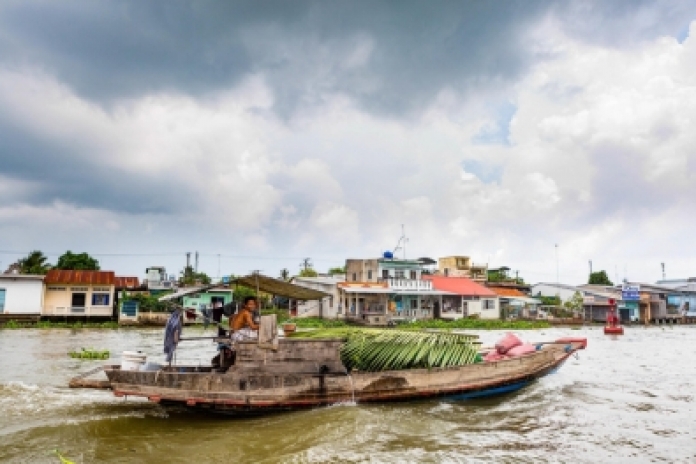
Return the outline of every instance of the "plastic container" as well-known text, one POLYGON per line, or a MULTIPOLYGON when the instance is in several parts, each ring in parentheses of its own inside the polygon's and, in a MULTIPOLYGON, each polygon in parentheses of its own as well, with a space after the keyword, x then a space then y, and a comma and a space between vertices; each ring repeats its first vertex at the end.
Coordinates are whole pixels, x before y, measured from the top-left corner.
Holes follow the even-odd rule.
POLYGON ((145 372, 155 372, 161 370, 163 366, 161 364, 155 363, 147 362, 141 366, 139 370, 145 372))
POLYGON ((146 355, 139 351, 125 351, 122 353, 121 364, 121 371, 136 371, 140 370, 143 365, 145 365, 147 357, 146 355))

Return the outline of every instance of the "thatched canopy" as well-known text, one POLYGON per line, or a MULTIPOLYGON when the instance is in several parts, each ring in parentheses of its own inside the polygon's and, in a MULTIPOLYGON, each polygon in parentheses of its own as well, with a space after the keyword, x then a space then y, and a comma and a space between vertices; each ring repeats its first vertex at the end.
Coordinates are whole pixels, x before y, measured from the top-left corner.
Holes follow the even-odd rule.
POLYGON ((275 295, 300 300, 318 300, 331 295, 326 293, 319 291, 303 287, 290 283, 262 275, 254 274, 234 279, 232 283, 245 286, 252 289, 258 288, 261 291, 275 295))

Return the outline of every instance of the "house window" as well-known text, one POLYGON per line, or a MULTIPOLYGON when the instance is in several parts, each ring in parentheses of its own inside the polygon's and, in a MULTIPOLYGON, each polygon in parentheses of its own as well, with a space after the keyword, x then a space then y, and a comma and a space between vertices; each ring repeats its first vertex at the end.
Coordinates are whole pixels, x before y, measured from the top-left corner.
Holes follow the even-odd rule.
POLYGON ((110 294, 106 293, 94 293, 92 296, 92 305, 95 306, 108 306, 109 304, 110 294))
POLYGON ((484 298, 483 303, 484 310, 488 310, 495 309, 495 300, 491 299, 485 299, 484 298))
POLYGON ((72 293, 71 298, 71 312, 83 312, 86 305, 86 293, 72 293))
POLYGON ((357 281, 357 274, 355 273, 352 274, 352 279, 353 281, 357 281))
POLYGON ((67 290, 66 287, 48 287, 48 290, 51 291, 65 291, 67 290))
POLYGON ((417 274, 416 271, 412 271, 414 270, 410 271, 410 278, 415 280, 417 278, 417 274))
POLYGON ((383 270, 382 271, 382 278, 385 279, 389 279, 389 270, 385 269, 383 270))
POLYGON ((412 309, 417 309, 417 304, 418 304, 417 300, 414 299, 410 301, 411 310, 412 309))
POLYGON ((88 290, 88 288, 86 287, 73 287, 72 286, 71 291, 76 292, 87 292, 88 290))
POLYGON ((372 270, 368 270, 367 272, 367 276, 368 280, 371 280, 372 278, 372 270))
POLYGON ((403 270, 398 270, 396 271, 395 272, 395 278, 400 279, 404 279, 405 275, 403 270))
POLYGON ((0 313, 4 312, 6 295, 6 289, 0 289, 0 313))

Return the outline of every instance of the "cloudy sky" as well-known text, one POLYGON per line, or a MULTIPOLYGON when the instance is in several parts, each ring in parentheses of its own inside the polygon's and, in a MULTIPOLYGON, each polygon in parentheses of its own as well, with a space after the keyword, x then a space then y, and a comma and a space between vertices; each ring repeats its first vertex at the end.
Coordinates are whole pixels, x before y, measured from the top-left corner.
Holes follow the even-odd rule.
POLYGON ((0 2, 0 268, 32 249, 44 250, 53 260, 66 249, 97 255, 104 269, 142 276, 147 265, 165 265, 172 274, 184 267, 186 251, 200 251, 200 270, 216 275, 260 269, 273 276, 284 266, 296 273, 302 257, 311 257, 319 271, 341 264, 346 257, 373 257, 394 247, 405 224, 408 257, 462 254, 494 266, 508 265, 529 282, 556 281, 556 243, 560 281, 579 283, 586 280, 589 260, 613 277, 655 281, 664 261, 668 277, 696 276, 696 3, 692 1, 642 1, 277 2, 7 1, 0 2))

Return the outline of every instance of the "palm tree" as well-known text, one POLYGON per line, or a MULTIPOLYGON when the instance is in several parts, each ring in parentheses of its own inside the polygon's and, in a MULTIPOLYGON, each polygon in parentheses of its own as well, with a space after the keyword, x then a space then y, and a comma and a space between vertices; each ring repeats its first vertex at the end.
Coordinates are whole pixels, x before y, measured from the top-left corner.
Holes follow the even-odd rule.
POLYGON ((34 250, 27 255, 27 257, 20 259, 18 262, 21 274, 37 274, 42 275, 47 273, 52 267, 47 261, 47 257, 40 250, 34 250))
POLYGON ((280 270, 280 278, 284 281, 288 281, 290 276, 290 273, 288 269, 284 268, 280 270))

